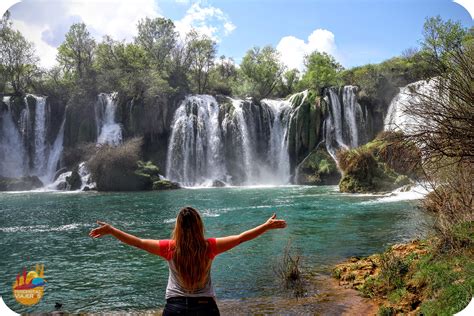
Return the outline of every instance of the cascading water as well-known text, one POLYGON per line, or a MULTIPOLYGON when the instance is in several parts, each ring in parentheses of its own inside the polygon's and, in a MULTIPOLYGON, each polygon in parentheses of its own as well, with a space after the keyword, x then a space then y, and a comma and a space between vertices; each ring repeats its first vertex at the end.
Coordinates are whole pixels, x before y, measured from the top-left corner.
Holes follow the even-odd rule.
POLYGON ((64 119, 59 130, 58 134, 49 154, 49 157, 47 165, 47 172, 46 176, 48 180, 48 181, 52 181, 54 176, 57 169, 57 166, 62 153, 63 148, 64 132, 65 121, 64 119))
POLYGON ((355 93, 357 88, 354 86, 344 86, 343 91, 344 118, 343 130, 347 133, 344 138, 348 140, 351 148, 357 147, 360 145, 359 138, 360 131, 360 127, 365 125, 365 122, 360 122, 363 118, 363 114, 362 109, 359 103, 357 102, 356 93, 355 93))
POLYGON ((185 99, 175 113, 174 118, 172 132, 168 148, 167 165, 167 177, 186 185, 191 185, 200 184, 208 180, 217 180, 224 181, 226 173, 223 155, 222 138, 222 134, 219 122, 219 107, 216 100, 212 96, 202 95, 190 96, 185 99))
POLYGON ((329 112, 324 122, 324 135, 326 148, 329 154, 336 160, 336 153, 338 149, 345 149, 352 148, 362 145, 361 138, 365 125, 365 118, 361 107, 356 98, 356 86, 344 86, 342 93, 342 105, 336 89, 337 88, 328 88, 329 99, 328 102, 329 108, 329 112))
POLYGON ((246 101, 229 98, 227 104, 220 106, 214 97, 206 95, 188 96, 176 111, 174 117, 168 150, 166 175, 170 179, 181 183, 187 186, 205 185, 217 180, 236 185, 265 184, 284 184, 289 182, 289 163, 287 139, 287 131, 291 107, 289 101, 262 100, 261 104, 256 105, 246 101))
POLYGON ((252 138, 249 131, 245 116, 244 107, 245 103, 241 100, 235 100, 235 98, 232 102, 234 108, 234 112, 235 124, 239 132, 240 140, 241 150, 243 161, 244 181, 247 183, 251 183, 255 174, 253 169, 255 161, 254 154, 254 147, 252 143, 252 138))
POLYGON ((0 114, 1 127, 0 140, 0 175, 8 177, 19 177, 25 175, 25 151, 21 135, 14 123, 11 110, 10 97, 4 97, 3 101, 7 106, 7 110, 0 114))
POLYGON ((96 142, 99 144, 107 144, 115 146, 122 144, 122 130, 121 125, 116 122, 115 115, 117 107, 116 99, 117 95, 116 93, 106 94, 107 93, 102 93, 98 95, 98 100, 95 107, 95 113, 97 132, 98 137, 96 142))
POLYGON ((0 170, 0 176, 12 177, 31 176, 38 176, 44 184, 48 184, 52 182, 62 152, 64 131, 64 119, 52 146, 47 140, 48 126, 50 119, 50 115, 46 97, 43 97, 29 94, 24 100, 26 106, 21 110, 17 124, 15 124, 10 106, 10 97, 4 97, 3 101, 7 106, 7 110, 1 114, 2 126, 0 133, 0 170), (35 98, 34 121, 30 113, 30 109, 28 105, 28 98, 35 98))
POLYGON ((290 101, 270 100, 264 99, 262 103, 267 104, 273 113, 273 122, 270 137, 270 147, 269 158, 274 180, 280 183, 287 183, 290 172, 290 164, 288 150, 288 138, 287 131, 288 133, 289 114, 291 110, 291 105, 290 101))
POLYGON ((399 92, 392 100, 390 104, 384 120, 384 130, 389 131, 400 131, 407 133, 416 132, 417 128, 421 124, 425 123, 417 121, 414 117, 410 116, 406 113, 406 109, 412 104, 416 104, 421 102, 423 98, 433 95, 436 90, 437 80, 438 79, 434 78, 428 81, 424 80, 415 82, 401 88, 399 92))
POLYGON ((39 175, 43 173, 45 169, 47 162, 48 147, 46 141, 46 111, 47 113, 46 104, 46 98, 44 97, 34 96, 36 100, 35 114, 34 143, 34 174, 39 175))

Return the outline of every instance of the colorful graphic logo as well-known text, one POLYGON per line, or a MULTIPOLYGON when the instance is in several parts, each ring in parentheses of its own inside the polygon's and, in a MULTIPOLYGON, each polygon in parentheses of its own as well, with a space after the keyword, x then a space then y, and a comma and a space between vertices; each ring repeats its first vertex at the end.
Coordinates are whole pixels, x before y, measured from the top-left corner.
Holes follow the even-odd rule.
POLYGON ((43 296, 44 292, 44 288, 46 281, 44 278, 44 265, 40 265, 36 264, 36 270, 27 272, 26 268, 23 269, 23 273, 18 274, 15 281, 13 285, 13 293, 15 298, 18 303, 25 305, 32 305, 36 304, 40 301, 43 296))

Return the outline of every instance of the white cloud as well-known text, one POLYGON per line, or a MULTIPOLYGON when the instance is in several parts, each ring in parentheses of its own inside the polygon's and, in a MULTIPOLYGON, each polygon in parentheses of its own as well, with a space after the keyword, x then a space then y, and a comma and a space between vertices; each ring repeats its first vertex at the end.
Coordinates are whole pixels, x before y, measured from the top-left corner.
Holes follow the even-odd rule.
POLYGON ((40 59, 41 66, 48 68, 52 67, 56 62, 56 57, 57 49, 44 41, 42 37, 43 32, 48 31, 48 26, 44 25, 40 27, 34 25, 28 24, 23 21, 19 21, 15 20, 14 23, 14 27, 24 35, 29 41, 34 43, 37 55, 40 59))
POLYGON ((116 39, 121 40, 123 39, 130 40, 136 35, 136 26, 139 20, 146 17, 154 18, 160 16, 158 8, 153 0, 106 0, 98 1, 76 0, 70 2, 68 6, 67 14, 71 16, 80 16, 86 25, 97 32, 97 36, 109 35, 116 39))
POLYGON ((182 38, 190 31, 194 29, 199 33, 206 35, 218 42, 219 42, 222 37, 230 34, 236 27, 229 19, 227 15, 221 9, 211 6, 202 6, 199 2, 193 4, 187 11, 185 16, 181 20, 175 21, 175 25, 182 38))
POLYGON ((86 0, 60 1, 47 0, 41 1, 26 0, 10 8, 13 26, 17 29, 30 41, 34 43, 42 66, 48 68, 55 64, 57 46, 64 40, 64 36, 73 22, 84 22, 92 35, 99 41, 105 35, 109 35, 118 40, 132 40, 136 33, 138 21, 143 18, 160 16, 159 9, 154 0, 100 0, 90 1, 86 0))
POLYGON ((334 34, 328 30, 322 29, 317 29, 308 36, 307 42, 294 36, 287 36, 282 38, 277 45, 277 49, 280 54, 281 61, 290 69, 296 68, 302 72, 304 69, 304 57, 309 54, 315 51, 328 53, 332 55, 337 55, 337 48, 335 42, 334 34))

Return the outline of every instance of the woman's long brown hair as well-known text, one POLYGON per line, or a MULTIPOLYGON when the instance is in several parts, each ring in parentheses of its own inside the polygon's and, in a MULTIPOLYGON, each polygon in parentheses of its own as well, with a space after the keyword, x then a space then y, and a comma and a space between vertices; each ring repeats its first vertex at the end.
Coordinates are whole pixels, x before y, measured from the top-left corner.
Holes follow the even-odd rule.
POLYGON ((177 217, 176 224, 172 234, 172 238, 175 242, 175 249, 173 259, 176 268, 179 274, 181 285, 188 291, 193 291, 204 286, 211 266, 211 261, 208 256, 208 244, 204 237, 204 227, 200 216, 197 210, 189 206, 181 209, 177 217))

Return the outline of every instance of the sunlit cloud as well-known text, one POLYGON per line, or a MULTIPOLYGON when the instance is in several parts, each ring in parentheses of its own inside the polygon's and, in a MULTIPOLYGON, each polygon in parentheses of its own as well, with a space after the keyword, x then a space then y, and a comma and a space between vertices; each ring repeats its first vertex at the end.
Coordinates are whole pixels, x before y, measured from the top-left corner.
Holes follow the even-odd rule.
POLYGON ((228 16, 220 9, 212 6, 205 6, 197 2, 192 5, 187 11, 185 16, 181 19, 175 22, 176 27, 181 36, 184 38, 187 33, 193 29, 195 29, 198 33, 209 36, 209 37, 218 42, 225 36, 229 35, 236 27, 230 20, 228 16))
POLYGON ((315 29, 308 37, 307 41, 298 38, 293 36, 286 36, 281 39, 277 45, 277 49, 280 54, 281 61, 290 69, 296 68, 302 72, 304 69, 304 57, 309 54, 315 51, 321 52, 325 52, 332 55, 337 55, 337 48, 335 42, 335 38, 333 33, 324 29, 315 29))

